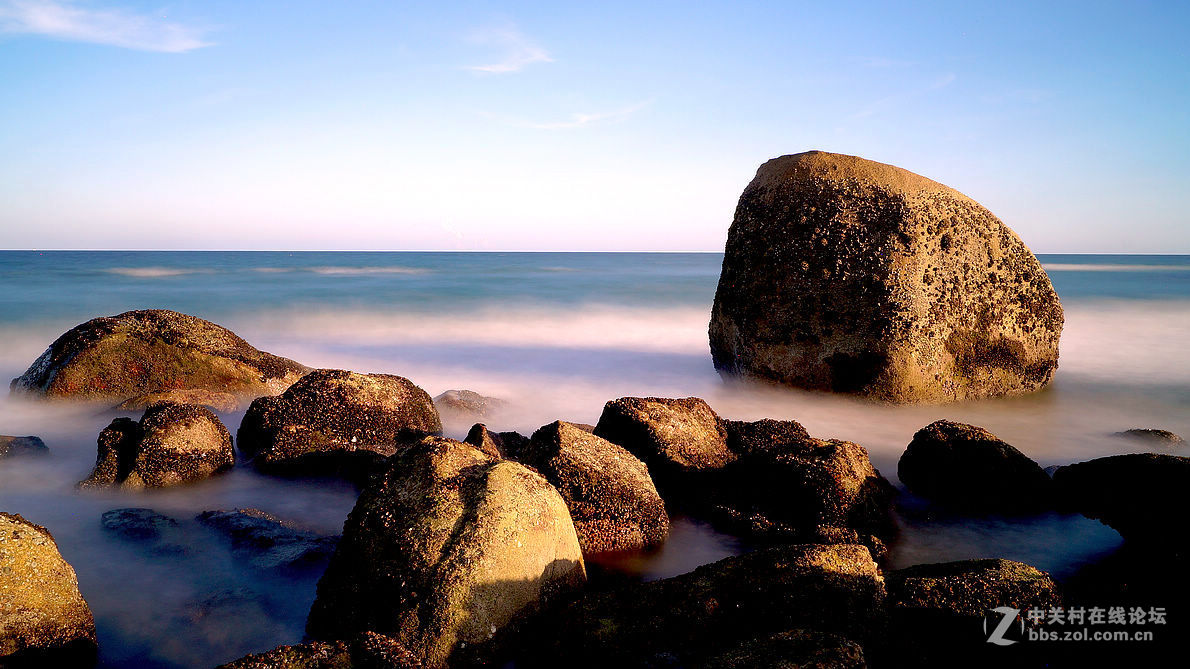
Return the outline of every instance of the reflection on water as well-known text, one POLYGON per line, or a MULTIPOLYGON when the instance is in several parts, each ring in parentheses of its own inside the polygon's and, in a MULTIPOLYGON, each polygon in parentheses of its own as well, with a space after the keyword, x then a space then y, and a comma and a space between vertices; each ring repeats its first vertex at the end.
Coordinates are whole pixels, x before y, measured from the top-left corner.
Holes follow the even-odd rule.
MULTIPOLYGON (((725 418, 796 418, 815 436, 848 439, 867 447, 876 466, 896 483, 896 461, 916 430, 940 417, 984 426, 1046 466, 1146 448, 1110 434, 1131 427, 1157 427, 1190 434, 1190 359, 1184 352, 1190 329, 1187 271, 1078 271, 1062 266, 1054 275, 1068 318, 1054 387, 1034 395, 949 405, 893 407, 824 394, 721 382, 710 363, 705 331, 719 257, 530 257, 495 253, 443 259, 421 254, 345 258, 323 253, 291 262, 286 254, 153 255, 145 258, 86 256, 75 266, 60 261, 56 276, 27 278, 19 259, 0 258, 0 379, 18 375, 60 333, 87 318, 139 307, 171 307, 213 319, 266 350, 315 366, 401 374, 433 394, 462 387, 508 400, 508 407, 486 421, 492 429, 529 432, 556 419, 594 424, 607 400, 626 395, 702 396, 725 418)), ((0 510, 18 513, 51 529, 96 615, 104 665, 204 667, 300 639, 318 575, 262 573, 232 556, 221 536, 191 520, 201 510, 257 507, 325 534, 338 534, 357 493, 346 484, 265 478, 242 466, 212 480, 178 489, 137 493, 75 490, 95 462, 95 438, 112 416, 88 410, 13 401, 0 395, 0 434, 41 435, 51 450, 48 458, 0 461, 0 510), (131 506, 152 508, 181 521, 187 552, 157 551, 121 540, 99 526, 103 511, 131 506)), ((1009 557, 1062 575, 1118 546, 1119 535, 1094 520, 1054 513, 1016 519, 947 517, 905 496, 899 538, 891 545, 890 566, 973 557, 1009 557)), ((650 579, 669 577, 746 548, 692 519, 676 518, 668 544, 649 554, 600 557, 600 566, 650 579)), ((1137 265, 1150 260, 1062 258, 1061 263, 1137 265)), ((466 421, 444 425, 448 436, 462 438, 470 426, 466 421)), ((234 434, 243 413, 221 416, 234 434)))

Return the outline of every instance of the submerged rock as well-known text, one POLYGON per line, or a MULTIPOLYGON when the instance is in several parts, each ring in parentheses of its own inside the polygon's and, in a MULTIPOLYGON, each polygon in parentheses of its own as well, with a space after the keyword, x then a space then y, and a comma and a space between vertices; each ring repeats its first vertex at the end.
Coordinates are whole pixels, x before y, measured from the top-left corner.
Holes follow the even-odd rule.
POLYGON ((458 649, 484 643, 508 622, 533 610, 555 596, 582 585, 586 574, 578 539, 564 500, 544 478, 516 462, 494 459, 468 444, 431 436, 399 453, 363 493, 344 525, 344 535, 320 583, 306 630, 313 639, 335 640, 369 630, 395 638, 428 667, 443 667, 458 649))
POLYGON ((814 630, 864 642, 879 635, 884 612, 885 584, 866 548, 854 545, 785 545, 722 560, 680 576, 601 593, 589 593, 575 603, 536 619, 514 651, 530 656, 518 658, 517 666, 606 666, 701 666, 706 659, 736 650, 740 644, 795 630, 814 630))
POLYGON ((354 470, 370 468, 397 452, 399 442, 441 432, 442 426, 429 394, 405 378, 386 374, 362 374, 345 370, 319 369, 311 372, 279 396, 258 398, 248 409, 237 434, 238 447, 262 471, 278 473, 357 474, 354 470))
POLYGON ((94 657, 96 646, 95 626, 91 610, 79 591, 75 571, 62 557, 49 531, 14 514, 0 512, 0 666, 86 666, 94 657))
POLYGON ((535 431, 529 446, 519 456, 520 461, 533 467, 558 489, 567 504, 584 554, 649 548, 661 544, 668 535, 669 522, 664 502, 658 494, 645 464, 623 448, 568 423, 557 421, 535 431))
POLYGON ((174 390, 199 390, 230 394, 240 400, 279 393, 309 370, 294 361, 257 350, 229 330, 200 318, 167 310, 140 310, 94 319, 78 326, 59 337, 26 372, 11 382, 11 392, 46 398, 66 398, 118 402, 156 392, 174 390))
POLYGON ((507 402, 501 399, 482 395, 470 390, 448 390, 433 398, 433 402, 443 419, 449 420, 466 421, 489 418, 507 406, 507 402))
POLYGON ((90 477, 79 484, 83 487, 117 485, 127 488, 164 487, 197 481, 232 467, 235 459, 230 433, 218 418, 206 408, 193 405, 159 403, 150 406, 138 423, 126 418, 117 418, 99 434, 96 466, 90 477))
POLYGON ((349 641, 322 642, 310 641, 295 645, 279 647, 263 653, 249 655, 228 664, 220 665, 218 669, 419 669, 423 666, 410 651, 391 638, 372 633, 365 633, 349 641))
POLYGON ((1104 457, 1061 467, 1054 473, 1053 480, 1060 503, 1100 521, 1116 530, 1128 541, 1149 545, 1184 550, 1190 548, 1190 525, 1183 507, 1185 487, 1190 481, 1190 458, 1163 454, 1139 453, 1104 457))
POLYGON ((944 420, 939 420, 919 430, 898 462, 898 476, 911 492, 961 509, 988 512, 1015 512, 1045 509, 1053 504, 1053 485, 1050 477, 1036 462, 983 428, 944 420))
POLYGON ((0 459, 9 457, 35 455, 45 455, 50 451, 42 439, 36 436, 14 436, 0 435, 0 459))
POLYGON ((201 523, 226 535, 235 551, 248 559, 255 568, 267 570, 317 567, 328 561, 338 542, 338 537, 323 536, 291 526, 278 518, 258 509, 249 508, 230 511, 216 510, 202 512, 195 517, 201 523))
POLYGON ((165 534, 177 529, 179 524, 176 520, 147 508, 124 508, 111 510, 101 514, 101 524, 104 529, 126 540, 141 542, 156 542, 161 540, 165 534))
POLYGON ((1175 448, 1181 447, 1185 445, 1185 440, 1180 436, 1168 430, 1148 428, 1134 428, 1119 432, 1115 435, 1122 437, 1149 443, 1153 445, 1175 448))
MULTIPOLYGON (((979 559, 944 563, 918 565, 886 573, 890 619, 891 656, 899 664, 918 666, 957 666, 989 652, 988 638, 993 628, 985 626, 985 618, 998 625, 1002 616, 992 610, 1000 606, 1020 610, 1023 620, 1026 609, 1046 609, 1062 606, 1062 600, 1055 583, 1049 575, 1027 564, 1001 559, 979 559), (929 633, 929 643, 924 643, 921 635, 929 633)), ((1020 642, 1019 624, 1010 630, 1014 642, 1020 642)))
POLYGON ((1048 385, 1057 366, 1059 340, 1064 318, 1058 298, 1042 266, 1016 234, 977 202, 950 188, 900 168, 852 156, 812 151, 766 161, 742 194, 729 233, 709 328, 713 364, 724 374, 756 378, 811 389, 860 394, 894 402, 938 402, 1030 392, 1048 385))
POLYGON ((623 447, 644 461, 662 489, 697 494, 703 479, 722 469, 737 458, 727 447, 727 436, 719 416, 701 399, 692 397, 680 399, 626 397, 607 402, 593 434, 623 447))

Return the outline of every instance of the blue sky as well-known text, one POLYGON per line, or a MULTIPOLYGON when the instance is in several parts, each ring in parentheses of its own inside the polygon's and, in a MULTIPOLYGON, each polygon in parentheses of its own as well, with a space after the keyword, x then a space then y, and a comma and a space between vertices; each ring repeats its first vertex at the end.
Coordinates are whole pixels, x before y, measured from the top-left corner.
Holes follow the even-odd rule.
POLYGON ((848 153, 901 166, 954 187, 984 203, 1039 252, 1190 252, 1190 2, 799 3, 602 2, 598 3, 175 2, 0 0, 0 248, 721 250, 738 195, 765 159, 813 148, 848 153))

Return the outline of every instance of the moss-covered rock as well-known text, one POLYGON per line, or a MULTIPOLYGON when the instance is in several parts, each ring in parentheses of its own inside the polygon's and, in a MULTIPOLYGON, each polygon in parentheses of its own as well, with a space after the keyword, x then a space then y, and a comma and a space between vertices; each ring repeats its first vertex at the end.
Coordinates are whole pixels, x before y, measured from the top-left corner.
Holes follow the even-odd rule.
POLYGON ((538 618, 508 645, 520 666, 544 667, 561 666, 701 666, 709 659, 737 648, 741 643, 799 629, 832 633, 861 642, 881 636, 885 594, 884 582, 867 549, 856 545, 785 545, 722 560, 684 575, 604 592, 589 593, 574 603, 538 618))
POLYGON ((939 402, 1029 392, 1048 385, 1057 366, 1059 340, 1064 320, 1059 300, 1042 266, 1017 235, 977 202, 941 184, 896 167, 846 155, 812 151, 768 160, 741 195, 729 233, 709 328, 713 364, 725 375, 749 377, 812 389, 854 393, 895 402, 939 402))
POLYGON ((457 650, 486 642, 505 624, 585 582, 585 568, 578 540, 564 500, 544 478, 516 462, 494 459, 468 444, 431 436, 399 453, 363 493, 345 524, 344 535, 318 587, 306 630, 312 638, 334 641, 366 630, 393 637, 429 667, 443 667, 457 650))
POLYGON ((94 658, 96 639, 94 620, 90 609, 80 592, 74 570, 62 557, 49 531, 17 515, 0 512, 0 666, 85 666, 94 658))
POLYGON ((201 390, 228 394, 239 400, 280 393, 308 370, 304 365, 256 349, 227 329, 197 317, 166 310, 140 310, 94 319, 78 326, 59 337, 25 373, 11 382, 11 392, 37 397, 81 399, 116 403, 162 391, 179 390, 201 390))
POLYGON ((281 473, 343 473, 353 477, 357 468, 368 469, 397 452, 399 442, 419 439, 424 435, 441 434, 441 421, 429 395, 409 380, 399 376, 383 374, 364 374, 343 370, 319 369, 311 372, 279 396, 259 398, 253 402, 245 415, 237 434, 238 447, 262 471, 281 473))
POLYGON ((898 462, 898 476, 909 490, 922 496, 956 508, 988 512, 1016 512, 1049 508, 1053 502, 1053 482, 1039 464, 983 428, 939 419, 916 433, 898 462))
POLYGON ((115 411, 141 411, 158 402, 168 402, 197 405, 206 407, 212 410, 227 413, 234 412, 240 408, 240 399, 231 393, 199 389, 176 389, 172 390, 156 391, 125 400, 115 407, 115 411))
POLYGON ((232 467, 235 459, 230 433, 218 418, 205 407, 164 402, 150 406, 138 423, 124 417, 116 419, 99 434, 96 465, 90 477, 79 484, 83 487, 117 485, 127 488, 158 488, 201 480, 232 467))
POLYGON ((314 641, 288 646, 282 646, 266 652, 246 656, 216 669, 419 669, 423 666, 413 654, 393 639, 372 633, 365 633, 348 641, 323 642, 314 641))
POLYGON ((48 454, 49 450, 42 439, 36 436, 14 436, 0 435, 0 458, 4 458, 17 456, 42 455, 48 454))
POLYGON ((665 506, 655 487, 645 464, 623 448, 563 421, 557 421, 539 429, 533 434, 530 444, 519 456, 520 461, 533 467, 558 489, 568 505, 584 554, 650 548, 663 542, 668 535, 669 521, 665 506))
POLYGON ((1129 542, 1179 550, 1183 552, 1190 551, 1190 526, 1183 508, 1185 488, 1190 481, 1190 458, 1164 454, 1138 453, 1104 457, 1060 467, 1054 474, 1053 481, 1060 504, 1094 518, 1115 529, 1129 542))

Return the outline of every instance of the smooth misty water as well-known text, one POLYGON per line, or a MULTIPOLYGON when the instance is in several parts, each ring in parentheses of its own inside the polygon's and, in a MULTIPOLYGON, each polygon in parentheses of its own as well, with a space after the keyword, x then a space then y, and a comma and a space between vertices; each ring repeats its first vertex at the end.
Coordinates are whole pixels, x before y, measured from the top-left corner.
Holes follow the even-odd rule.
MULTIPOLYGON (((595 423, 606 400, 625 395, 702 396, 726 418, 797 418, 816 436, 850 439, 867 446, 878 469, 895 482, 896 460, 917 428, 944 417, 984 426, 1046 466, 1143 448, 1110 434, 1131 427, 1159 427, 1190 434, 1190 336, 1190 258, 1183 256, 1041 256, 1067 310, 1061 362, 1053 388, 1031 396, 934 407, 889 407, 825 394, 724 384, 711 367, 705 328, 722 257, 718 254, 318 253, 0 252, 0 379, 19 375, 60 333, 89 318, 140 308, 172 308, 224 324, 260 348, 316 366, 402 374, 432 393, 463 387, 510 400, 510 408, 488 424, 527 432, 556 419, 595 423)), ((139 493, 74 490, 95 461, 95 437, 112 416, 0 399, 0 434, 40 434, 53 451, 50 458, 0 461, 0 510, 15 512, 51 529, 96 615, 104 665, 206 667, 300 638, 318 574, 285 577, 257 572, 231 555, 219 536, 190 523, 191 548, 184 554, 151 552, 108 535, 98 524, 103 510, 143 505, 186 521, 204 509, 256 506, 325 533, 338 533, 356 493, 346 484, 264 478, 246 468, 185 488, 139 493)), ((1047 514, 1020 519, 951 518, 929 514, 908 498, 891 566, 987 555, 1021 559, 1062 576, 1118 546, 1116 532, 1079 516, 1047 514)), ((690 520, 679 520, 667 545, 656 554, 621 558, 615 565, 649 579, 669 576, 741 550, 739 543, 690 520)), ((448 436, 462 437, 469 425, 447 424, 448 436)), ((222 416, 233 432, 242 414, 222 416)))

